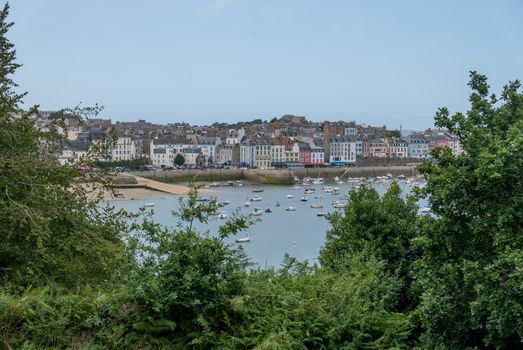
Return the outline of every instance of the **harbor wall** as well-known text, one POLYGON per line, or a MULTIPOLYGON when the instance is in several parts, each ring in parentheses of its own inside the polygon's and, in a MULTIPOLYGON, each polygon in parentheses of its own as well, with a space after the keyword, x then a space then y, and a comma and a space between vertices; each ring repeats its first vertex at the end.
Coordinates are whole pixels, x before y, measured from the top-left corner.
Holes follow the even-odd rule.
POLYGON ((383 176, 389 173, 395 176, 399 175, 412 176, 418 175, 415 165, 389 166, 374 166, 341 168, 305 168, 264 170, 260 169, 213 169, 197 170, 133 172, 134 175, 163 182, 172 183, 207 182, 218 182, 240 180, 245 180, 253 183, 283 185, 293 183, 294 175, 300 179, 307 177, 321 177, 328 181, 333 179, 337 176, 343 179, 354 177, 383 176))

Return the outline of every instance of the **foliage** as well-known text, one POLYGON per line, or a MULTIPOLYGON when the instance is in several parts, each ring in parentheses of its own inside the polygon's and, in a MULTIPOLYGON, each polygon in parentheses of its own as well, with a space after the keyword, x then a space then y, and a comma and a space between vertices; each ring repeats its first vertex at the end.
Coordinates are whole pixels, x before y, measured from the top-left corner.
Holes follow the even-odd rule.
POLYGON ((162 227, 147 220, 139 227, 143 235, 139 241, 145 243, 139 246, 136 252, 140 258, 140 268, 130 274, 128 286, 133 302, 140 306, 143 318, 173 322, 173 332, 156 335, 159 340, 185 345, 189 343, 199 344, 203 347, 216 342, 217 332, 226 328, 222 316, 231 309, 231 300, 242 294, 245 287, 247 262, 242 250, 234 249, 223 243, 223 240, 247 228, 251 224, 248 219, 240 215, 234 215, 219 228, 217 237, 203 237, 193 230, 195 223, 206 223, 209 219, 209 215, 217 211, 220 206, 215 199, 207 202, 198 201, 197 189, 193 188, 186 199, 182 201, 180 212, 174 214, 180 218, 180 225, 174 230, 162 227))
POLYGON ((14 63, 16 53, 4 34, 12 24, 5 22, 9 5, 5 5, 0 15, 0 61, 3 67, 0 71, 0 211, 0 272, 4 283, 17 287, 28 285, 41 285, 50 281, 70 286, 88 283, 104 283, 111 277, 117 265, 124 257, 124 248, 120 236, 123 226, 117 215, 108 208, 103 208, 98 205, 104 183, 104 176, 79 173, 73 164, 63 166, 58 163, 56 155, 63 138, 59 132, 64 120, 60 118, 53 119, 43 128, 36 125, 38 113, 35 107, 26 113, 18 109, 22 96, 11 91, 15 86, 10 77, 19 65, 14 63), (81 184, 90 180, 91 187, 81 184))
POLYGON ((352 260, 346 257, 360 254, 377 257, 385 262, 385 268, 387 272, 395 275, 404 284, 402 294, 398 301, 400 308, 407 307, 411 302, 412 296, 408 294, 411 278, 411 267, 417 256, 416 250, 410 242, 416 237, 417 206, 413 197, 402 199, 400 186, 394 182, 382 198, 374 188, 364 185, 358 190, 352 190, 349 195, 349 204, 343 212, 337 212, 329 216, 331 227, 327 233, 325 245, 321 250, 319 259, 323 267, 334 271, 341 272, 345 271, 352 260))
POLYGON ((123 160, 119 161, 106 162, 102 161, 97 161, 95 164, 96 168, 105 169, 111 170, 117 167, 123 168, 127 168, 131 170, 138 170, 142 166, 151 164, 150 158, 138 158, 140 159, 135 159, 127 161, 123 160))
POLYGON ((182 153, 177 153, 174 160, 174 164, 178 166, 181 166, 185 164, 185 158, 182 153))
POLYGON ((458 136, 464 150, 463 154, 454 157, 449 150, 440 150, 434 153, 437 163, 424 163, 420 169, 429 182, 421 194, 427 196, 437 219, 427 218, 421 227, 420 246, 423 250, 423 258, 416 262, 420 270, 418 287, 423 299, 417 313, 421 324, 426 330, 423 339, 428 347, 459 348, 493 346, 497 348, 519 348, 523 339, 523 320, 522 316, 523 284, 523 178, 523 95, 519 91, 520 83, 516 81, 505 86, 499 100, 495 95, 489 96, 489 87, 485 76, 471 72, 470 85, 473 91, 470 97, 471 109, 466 115, 458 113, 451 117, 445 107, 437 112, 436 125, 447 128, 458 136))
POLYGON ((222 337, 221 348, 288 349, 352 349, 375 348, 404 348, 409 331, 409 319, 404 315, 388 311, 398 289, 398 282, 384 271, 384 263, 372 257, 363 259, 362 255, 353 255, 351 259, 350 268, 342 273, 335 273, 307 265, 287 257, 280 271, 256 271, 251 274, 246 294, 233 300, 235 315, 229 315, 227 320, 231 331, 222 337))

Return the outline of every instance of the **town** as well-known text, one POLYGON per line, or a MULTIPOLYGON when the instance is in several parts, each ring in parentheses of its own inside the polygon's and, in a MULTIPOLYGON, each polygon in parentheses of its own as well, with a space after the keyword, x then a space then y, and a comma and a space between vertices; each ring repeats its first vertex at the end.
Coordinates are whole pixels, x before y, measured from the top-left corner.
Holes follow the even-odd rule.
MULTIPOLYGON (((305 116, 286 115, 267 121, 257 119, 250 122, 240 122, 235 124, 215 123, 209 126, 192 126, 185 122, 162 125, 140 120, 133 122, 120 122, 112 123, 110 119, 91 118, 81 122, 78 118, 65 118, 65 129, 61 131, 67 139, 59 156, 60 163, 80 162, 93 146, 114 138, 106 156, 99 161, 124 163, 140 159, 148 159, 149 166, 143 166, 142 170, 155 169, 210 168, 233 167, 256 168, 262 169, 343 166, 400 165, 415 163, 429 158, 433 148, 448 148, 456 155, 462 152, 458 138, 444 129, 428 129, 424 131, 405 133, 401 130, 389 130, 384 126, 370 126, 353 121, 319 122, 308 121, 305 116)), ((37 121, 37 127, 46 128, 53 116, 53 112, 41 112, 37 121)))

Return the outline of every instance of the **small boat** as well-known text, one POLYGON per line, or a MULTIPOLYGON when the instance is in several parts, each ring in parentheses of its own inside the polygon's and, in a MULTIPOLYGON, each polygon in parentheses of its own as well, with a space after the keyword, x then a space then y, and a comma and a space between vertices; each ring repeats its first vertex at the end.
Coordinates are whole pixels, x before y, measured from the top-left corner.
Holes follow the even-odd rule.
POLYGON ((243 238, 238 238, 235 240, 237 244, 238 243, 243 243, 250 242, 250 237, 241 237, 243 238))
POLYGON ((275 205, 277 207, 281 206, 279 205, 281 204, 277 201, 275 205))
POLYGON ((320 217, 324 216, 327 214, 325 212, 321 211, 317 213, 317 216, 320 217))
POLYGON ((272 213, 272 208, 269 207, 265 209, 265 213, 272 213))
POLYGON ((317 199, 321 199, 322 197, 322 195, 320 194, 316 194, 314 197, 317 199))
POLYGON ((214 182, 210 184, 209 187, 217 187, 220 185, 216 182, 214 182))
POLYGON ((230 203, 230 201, 228 200, 223 201, 221 204, 224 205, 229 205, 230 203))
POLYGON ((311 194, 315 193, 315 189, 311 188, 307 188, 309 189, 305 189, 304 194, 311 194))
POLYGON ((222 212, 217 216, 221 219, 226 219, 227 217, 227 213, 222 212))
POLYGON ((315 179, 313 179, 312 182, 315 186, 316 185, 324 184, 324 179, 320 177, 315 179))
POLYGON ((213 211, 215 212, 212 212, 208 215, 217 216, 218 216, 222 213, 219 211, 213 211))
POLYGON ((287 194, 287 198, 290 199, 294 198, 293 197, 293 195, 291 194, 287 194))
POLYGON ((308 198, 304 196, 304 197, 301 198, 301 201, 304 202, 308 201, 308 198))
POLYGON ((338 209, 347 207, 347 203, 339 202, 335 204, 334 203, 334 208, 338 208, 338 209))
POLYGON ((248 207, 252 204, 249 202, 245 202, 244 205, 244 207, 248 207))
POLYGON ((334 179, 335 183, 336 182, 340 181, 340 179, 337 175, 334 179))
POLYGON ((339 195, 340 191, 339 193, 339 190, 333 190, 329 193, 332 195, 339 195))
POLYGON ((406 179, 405 175, 398 175, 397 178, 399 180, 406 180, 406 179))
POLYGON ((294 186, 293 188, 294 190, 298 190, 302 187, 298 186, 294 186))
POLYGON ((261 201, 263 199, 257 195, 253 196, 251 199, 250 197, 250 201, 255 202, 261 201))
POLYGON ((323 189, 326 193, 331 193, 333 189, 331 186, 324 186, 323 189))
POLYGON ((260 193, 265 191, 262 189, 253 189, 252 192, 256 193, 260 193))
POLYGON ((144 203, 144 207, 154 207, 155 204, 152 202, 146 202, 148 203, 144 203))
POLYGON ((433 211, 428 207, 425 207, 420 210, 420 214, 426 215, 424 214, 429 214, 433 211))
POLYGON ((311 208, 323 208, 323 204, 319 203, 315 203, 311 205, 311 208))
POLYGON ((294 182, 298 183, 299 182, 299 178, 296 176, 294 176, 293 179, 294 182))
POLYGON ((251 211, 250 215, 255 216, 260 216, 264 213, 263 212, 262 210, 258 208, 255 208, 251 211))
POLYGON ((286 208, 286 211, 296 211, 296 207, 290 206, 286 208))

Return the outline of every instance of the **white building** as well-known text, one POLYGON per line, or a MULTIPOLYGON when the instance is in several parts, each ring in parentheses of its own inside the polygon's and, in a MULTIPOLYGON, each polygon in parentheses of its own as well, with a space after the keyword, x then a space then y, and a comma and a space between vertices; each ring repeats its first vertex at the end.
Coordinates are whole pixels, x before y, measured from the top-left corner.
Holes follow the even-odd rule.
POLYGON ((329 163, 334 164, 356 164, 356 143, 352 138, 348 137, 330 137, 330 152, 329 163))
POLYGON ((246 140, 241 143, 240 148, 240 165, 244 166, 248 166, 250 167, 254 166, 255 162, 256 148, 252 140, 246 140))
POLYGON ((325 162, 324 155, 325 155, 324 151, 322 147, 312 147, 311 150, 311 163, 318 164, 324 164, 325 162))
POLYGON ((279 139, 275 138, 270 141, 272 141, 271 154, 271 164, 274 163, 281 163, 285 162, 285 146, 279 139))
POLYGON ((137 144, 136 140, 135 140, 130 137, 118 137, 117 141, 111 150, 111 161, 128 161, 133 160, 137 158, 137 144))

